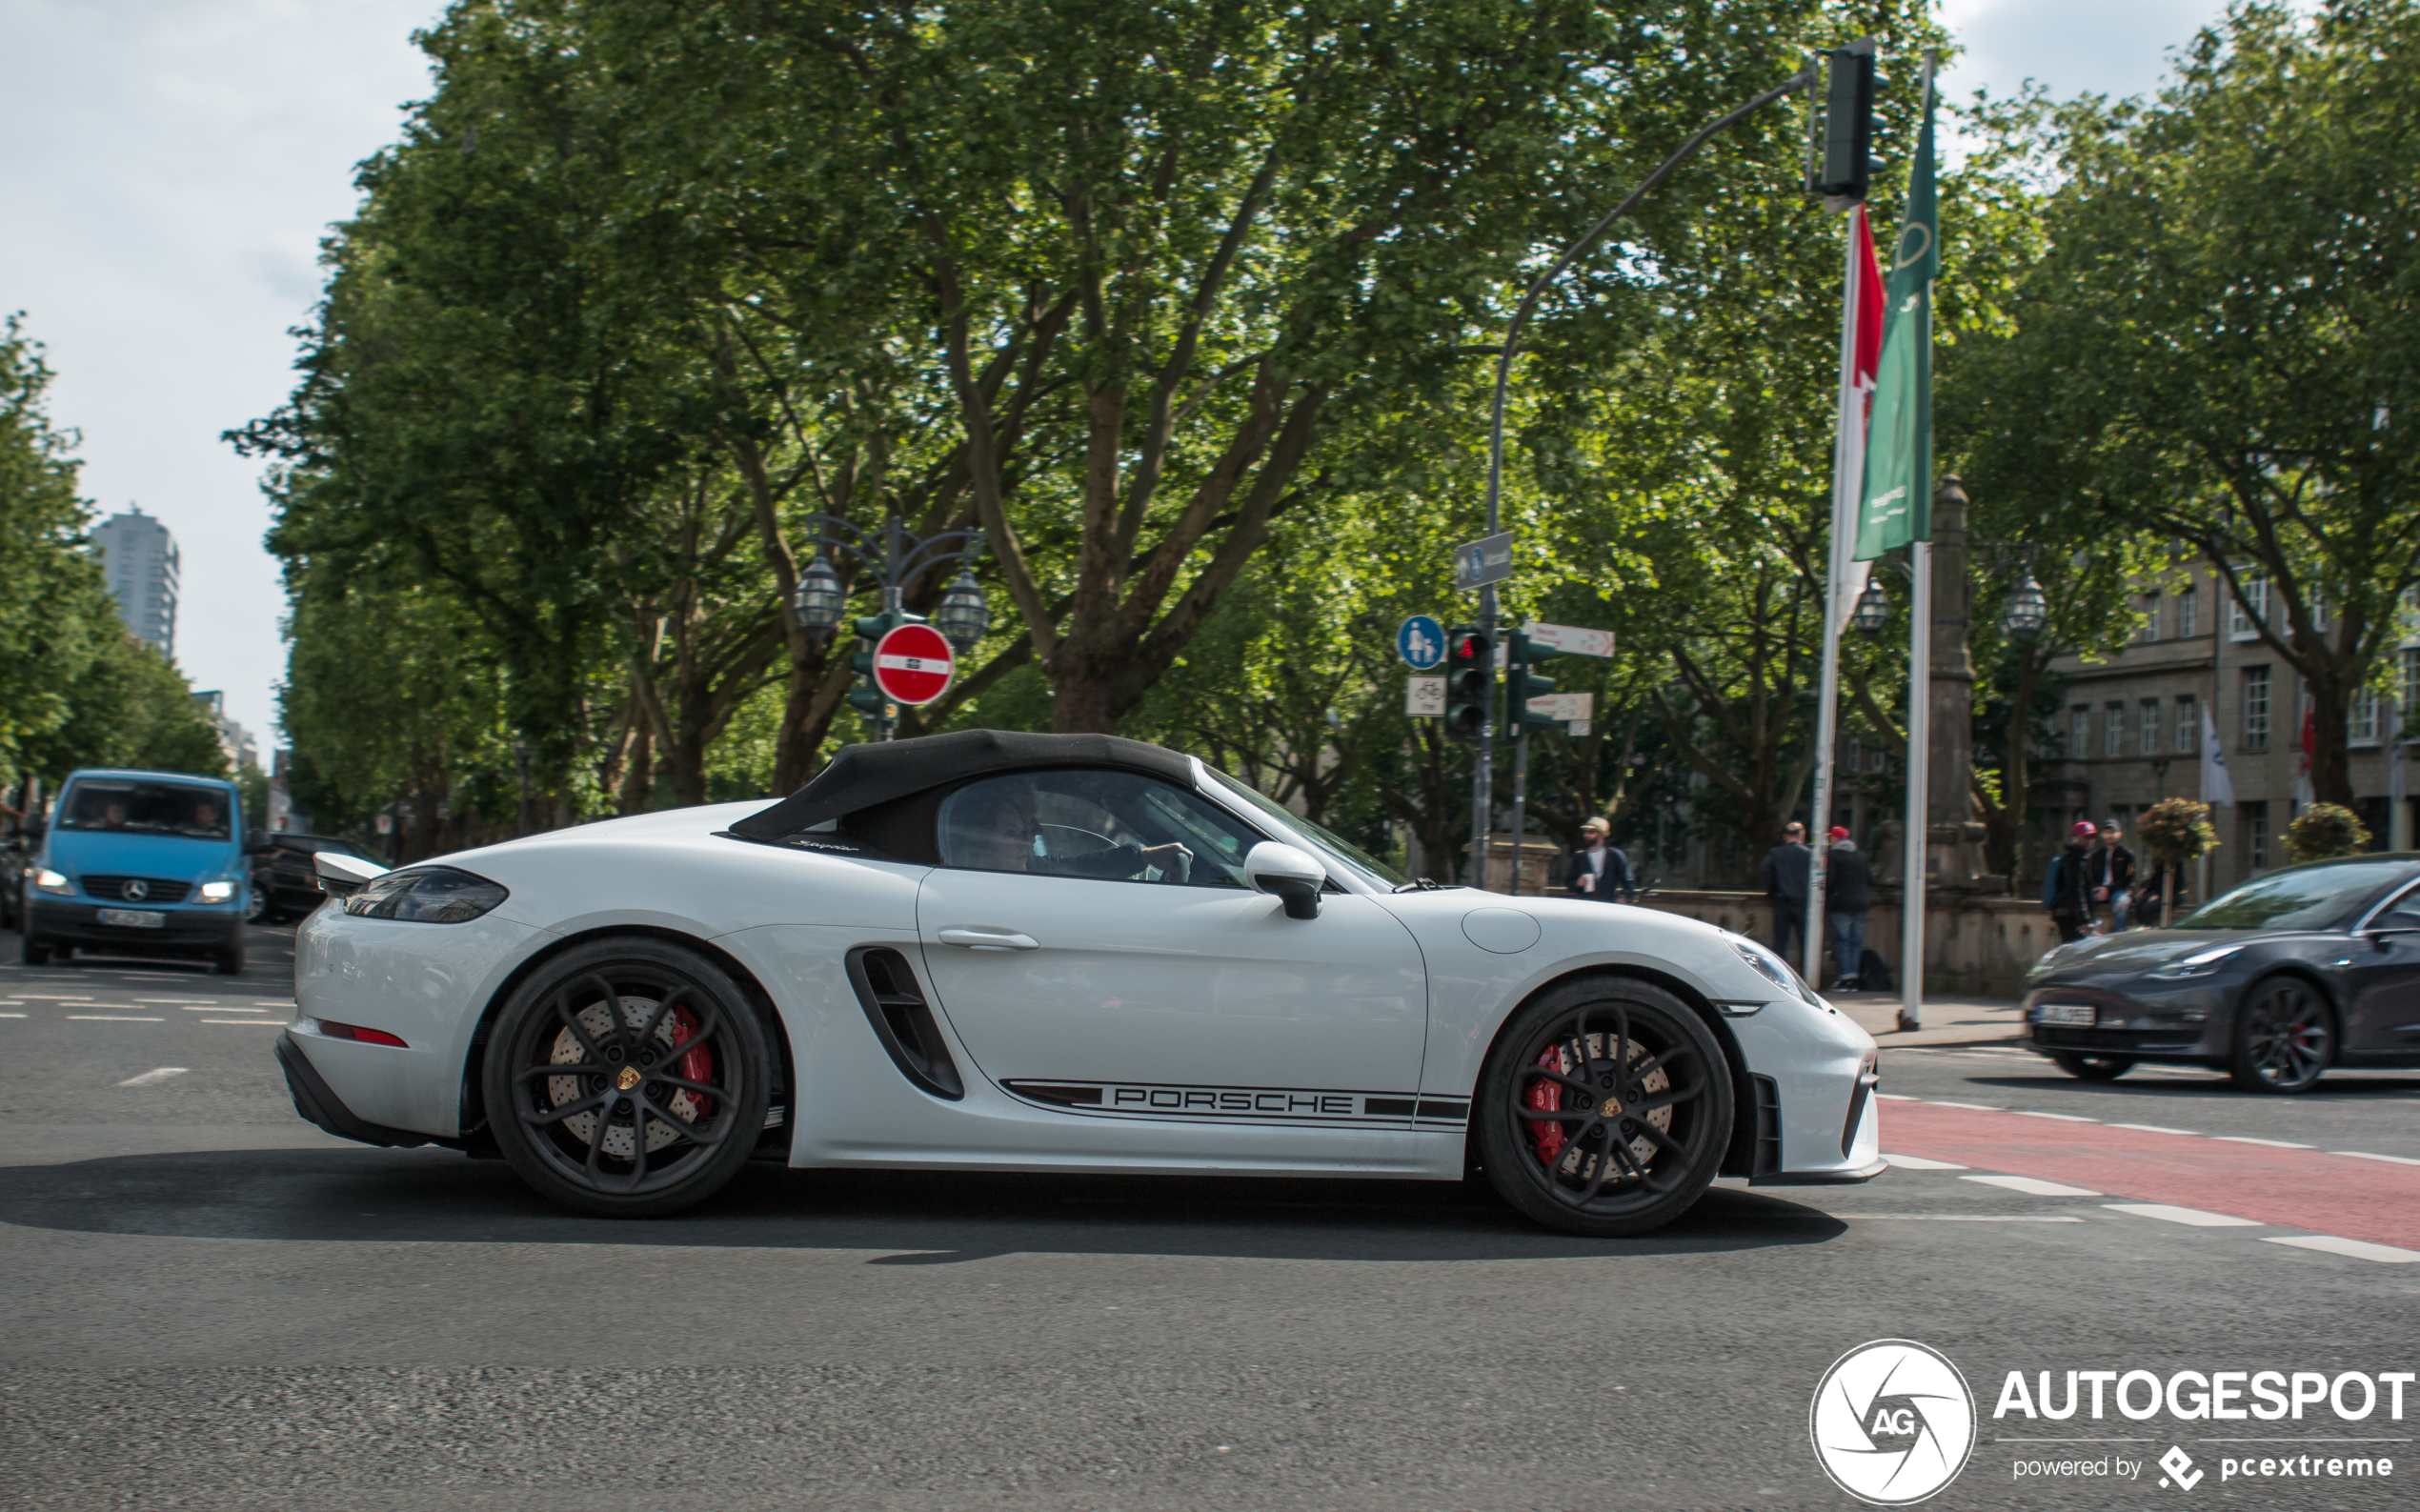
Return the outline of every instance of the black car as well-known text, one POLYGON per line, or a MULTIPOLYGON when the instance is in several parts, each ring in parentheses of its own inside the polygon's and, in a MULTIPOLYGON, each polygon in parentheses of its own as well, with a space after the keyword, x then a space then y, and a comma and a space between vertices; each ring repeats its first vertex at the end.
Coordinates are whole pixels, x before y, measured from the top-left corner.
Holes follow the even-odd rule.
POLYGON ((2262 876, 2215 899, 2170 927, 2091 937, 2054 948, 2029 973, 2024 1011, 2031 1047, 2077 1078, 2111 1079, 2142 1060, 2228 1069, 2240 1088, 2269 1093, 2306 1092, 2329 1065, 2379 1068, 2420 1066, 2420 855, 2394 852, 2312 862, 2262 876))
POLYGON ((352 842, 333 837, 283 833, 272 835, 272 850, 256 857, 251 873, 251 918, 265 922, 308 914, 324 901, 313 857, 325 851, 371 859, 352 842))

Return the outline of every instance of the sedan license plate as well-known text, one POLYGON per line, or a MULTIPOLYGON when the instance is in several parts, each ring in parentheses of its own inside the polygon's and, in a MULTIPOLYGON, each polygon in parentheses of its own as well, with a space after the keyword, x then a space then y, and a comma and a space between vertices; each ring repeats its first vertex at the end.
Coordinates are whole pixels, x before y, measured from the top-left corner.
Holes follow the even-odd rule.
POLYGON ((2045 1004, 2038 1010, 2038 1022, 2048 1025, 2090 1027, 2095 1023, 2096 1008, 2090 1005, 2062 1004, 2045 1004))
POLYGON ((102 924, 114 926, 156 929, 165 925, 167 915, 160 912, 104 908, 97 911, 97 921, 102 924))

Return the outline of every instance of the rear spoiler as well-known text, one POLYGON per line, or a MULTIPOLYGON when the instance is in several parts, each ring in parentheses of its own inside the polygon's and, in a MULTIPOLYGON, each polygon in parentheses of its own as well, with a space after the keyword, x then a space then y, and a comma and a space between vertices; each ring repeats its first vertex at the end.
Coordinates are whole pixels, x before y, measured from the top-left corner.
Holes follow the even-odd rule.
POLYGON ((341 898, 356 892, 368 883, 392 869, 355 857, 331 852, 319 852, 314 855, 314 866, 322 892, 333 897, 341 898))

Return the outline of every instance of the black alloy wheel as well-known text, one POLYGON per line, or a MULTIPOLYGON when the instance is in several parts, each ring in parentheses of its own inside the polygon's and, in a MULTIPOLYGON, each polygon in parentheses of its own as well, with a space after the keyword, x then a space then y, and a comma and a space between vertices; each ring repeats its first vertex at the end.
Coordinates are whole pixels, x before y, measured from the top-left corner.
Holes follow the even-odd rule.
POLYGON ((2272 978, 2256 985, 2238 1009, 2229 1071, 2235 1085, 2247 1091, 2289 1095, 2303 1093, 2317 1083, 2333 1056, 2336 1040, 2332 1012, 2318 989, 2303 979, 2291 976, 2272 978))
POLYGON ((2068 1053, 2050 1056, 2053 1064, 2071 1076, 2089 1081, 2111 1081, 2122 1076, 2135 1064, 2135 1060, 2129 1058, 2068 1053))
POLYGON ((636 1218, 665 1215, 698 1202, 724 1185, 746 1159, 765 1122, 772 1079, 771 1037, 749 998, 723 969, 697 952, 654 938, 625 937, 588 942, 550 961, 518 988, 499 1015, 481 1079, 489 1122, 506 1160, 537 1191, 558 1203, 599 1217, 636 1218))
POLYGON ((1561 1231, 1593 1237, 1623 1237, 1649 1233, 1684 1214, 1710 1185, 1731 1137, 1733 1099, 1727 1061, 1703 1019, 1676 997, 1648 983, 1610 977, 1581 979, 1548 990, 1518 1011, 1499 1037, 1482 1074, 1478 1110, 1482 1165, 1497 1192, 1526 1216, 1561 1231))

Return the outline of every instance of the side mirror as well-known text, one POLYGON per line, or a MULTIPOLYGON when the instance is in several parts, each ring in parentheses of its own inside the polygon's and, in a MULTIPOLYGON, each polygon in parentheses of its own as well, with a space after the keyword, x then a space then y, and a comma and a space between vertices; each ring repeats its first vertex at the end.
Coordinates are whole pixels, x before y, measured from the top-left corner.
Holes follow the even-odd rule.
POLYGON ((267 854, 273 848, 272 839, 269 831, 258 829, 249 829, 244 833, 243 855, 253 856, 267 854))
POLYGON ((1320 893, 1327 880, 1325 870, 1317 859, 1298 847, 1272 841, 1255 843, 1244 858, 1243 873, 1246 884, 1255 890, 1282 898, 1286 917, 1304 920, 1318 917, 1320 893))

